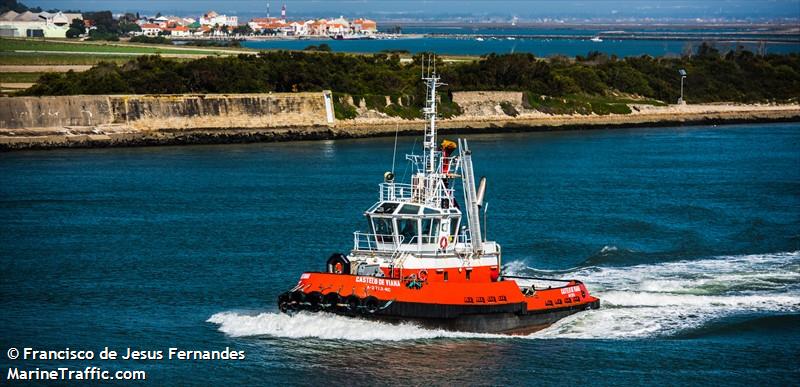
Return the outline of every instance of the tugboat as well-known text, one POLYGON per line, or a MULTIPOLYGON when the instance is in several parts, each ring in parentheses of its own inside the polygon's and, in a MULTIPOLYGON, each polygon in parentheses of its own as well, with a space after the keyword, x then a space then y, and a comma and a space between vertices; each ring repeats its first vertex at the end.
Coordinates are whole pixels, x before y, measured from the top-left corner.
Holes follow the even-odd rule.
POLYGON ((599 299, 590 295, 585 285, 579 280, 513 276, 502 274, 502 249, 498 243, 486 240, 481 228, 480 213, 484 206, 486 179, 482 177, 476 185, 469 145, 466 139, 438 143, 436 129, 437 107, 436 88, 444 85, 430 64, 422 76, 427 88, 426 106, 422 110, 425 119, 424 154, 405 157, 415 166, 409 183, 397 183, 392 172, 385 172, 383 183, 379 184, 379 200, 364 212, 369 228, 369 232, 354 232, 353 247, 349 254, 335 253, 328 258, 326 272, 304 272, 295 287, 277 297, 279 309, 286 314, 301 311, 320 312, 399 323, 408 322, 430 328, 483 333, 527 334, 545 328, 563 317, 600 306, 599 299), (455 187, 459 182, 463 193, 463 203, 456 196, 455 187))

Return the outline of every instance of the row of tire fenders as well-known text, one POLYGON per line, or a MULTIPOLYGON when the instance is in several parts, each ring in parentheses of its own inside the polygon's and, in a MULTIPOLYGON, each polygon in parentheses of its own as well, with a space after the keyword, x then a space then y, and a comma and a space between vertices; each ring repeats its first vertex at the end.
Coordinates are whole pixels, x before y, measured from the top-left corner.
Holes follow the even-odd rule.
POLYGON ((321 292, 315 291, 306 293, 301 290, 288 291, 278 296, 278 306, 282 312, 286 312, 306 310, 314 312, 323 311, 356 314, 373 314, 381 310, 388 308, 394 301, 389 301, 381 300, 374 296, 370 296, 362 298, 352 294, 346 297, 342 297, 338 292, 331 292, 323 295, 321 292))
MULTIPOLYGON (((387 308, 392 304, 393 300, 387 301, 381 300, 374 296, 369 296, 362 298, 352 294, 344 298, 338 292, 331 292, 323 295, 319 290, 306 293, 299 289, 295 289, 281 294, 278 298, 278 304, 281 311, 285 312, 307 310, 315 312, 319 311, 346 312, 353 314, 365 313, 372 314, 387 308)), ((502 295, 497 297, 493 296, 483 297, 465 297, 463 302, 467 304, 482 303, 507 302, 507 296, 502 295)), ((571 297, 559 298, 555 300, 545 300, 545 306, 552 306, 576 303, 580 303, 581 297, 575 296, 571 297)), ((582 295, 585 298, 585 292, 581 291, 582 295)))

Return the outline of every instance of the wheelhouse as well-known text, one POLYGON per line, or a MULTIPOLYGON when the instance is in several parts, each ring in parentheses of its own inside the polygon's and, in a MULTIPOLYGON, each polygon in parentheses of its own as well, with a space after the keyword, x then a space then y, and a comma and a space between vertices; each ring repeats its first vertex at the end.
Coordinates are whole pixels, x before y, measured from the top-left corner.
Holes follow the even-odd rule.
POLYGON ((450 251, 457 241, 462 213, 458 208, 440 209, 416 203, 393 201, 379 201, 365 212, 370 232, 368 234, 356 233, 356 239, 355 250, 401 251, 415 251, 433 253, 450 251))

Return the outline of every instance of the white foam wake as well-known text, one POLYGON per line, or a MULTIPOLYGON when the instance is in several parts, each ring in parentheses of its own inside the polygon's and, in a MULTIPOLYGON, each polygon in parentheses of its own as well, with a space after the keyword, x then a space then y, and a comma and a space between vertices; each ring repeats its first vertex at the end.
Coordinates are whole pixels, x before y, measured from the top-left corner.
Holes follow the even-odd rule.
POLYGON ((596 267, 580 269, 566 275, 583 280, 594 295, 602 299, 602 309, 572 316, 534 335, 541 338, 633 338, 671 335, 700 327, 716 319, 740 313, 800 313, 800 252, 786 253, 718 257, 713 259, 673 262, 625 267, 596 267))
POLYGON ((418 340, 423 339, 448 338, 482 338, 503 337, 499 335, 480 334, 427 329, 411 324, 394 325, 380 322, 345 317, 327 313, 307 313, 303 312, 290 315, 281 313, 267 312, 254 315, 243 314, 232 312, 221 312, 211 316, 207 321, 218 325, 221 332, 234 337, 257 336, 268 336, 290 338, 314 338, 334 340, 367 341, 379 340, 386 341, 418 340))
MULTIPOLYGON (((602 309, 577 314, 564 319, 550 327, 526 338, 632 338, 665 336, 700 327, 715 319, 739 313, 758 312, 780 313, 785 312, 800 313, 800 252, 784 253, 719 257, 711 259, 672 262, 621 267, 592 267, 578 269, 562 277, 584 280, 592 294, 602 299, 602 309)), ((373 340, 395 341, 446 338, 509 338, 509 336, 465 333, 426 329, 410 324, 394 325, 321 313, 299 313, 292 316, 278 313, 263 313, 252 315, 233 312, 223 312, 212 315, 207 321, 219 325, 219 330, 230 336, 262 336, 366 341, 373 340)), ((506 267, 508 274, 525 274, 525 263, 510 262, 506 267)))

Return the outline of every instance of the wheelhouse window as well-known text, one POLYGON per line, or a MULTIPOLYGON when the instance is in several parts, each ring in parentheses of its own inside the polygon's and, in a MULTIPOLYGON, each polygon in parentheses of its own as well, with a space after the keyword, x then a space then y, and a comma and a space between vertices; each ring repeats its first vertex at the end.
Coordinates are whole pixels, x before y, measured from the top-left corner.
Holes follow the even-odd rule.
POLYGON ((381 243, 394 243, 394 229, 392 220, 389 218, 372 217, 372 223, 373 229, 376 236, 377 241, 381 243))
POLYGON ((392 214, 399 205, 399 203, 385 202, 379 206, 375 209, 373 213, 378 214, 392 214))
POLYGON ((422 225, 421 229, 422 235, 422 243, 436 243, 439 229, 440 219, 426 218, 428 219, 422 219, 421 223, 422 225))
POLYGON ((402 214, 415 215, 419 213, 420 207, 416 205, 412 205, 406 204, 398 211, 398 214, 402 214))
POLYGON ((397 224, 398 234, 403 238, 401 243, 406 244, 418 243, 418 239, 417 237, 419 233, 418 220, 413 218, 397 218, 397 224))
POLYGON ((454 217, 450 218, 450 235, 456 237, 458 236, 458 227, 460 218, 458 217, 454 217))

